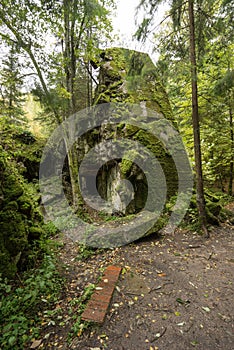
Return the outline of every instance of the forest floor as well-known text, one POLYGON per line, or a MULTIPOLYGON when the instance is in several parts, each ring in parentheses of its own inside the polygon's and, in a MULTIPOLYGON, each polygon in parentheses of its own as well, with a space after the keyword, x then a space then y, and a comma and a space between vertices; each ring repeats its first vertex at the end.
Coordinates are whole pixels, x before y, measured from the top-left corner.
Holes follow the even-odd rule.
POLYGON ((229 222, 217 227, 213 227, 210 233, 210 238, 206 239, 198 234, 179 229, 172 235, 151 236, 146 239, 115 249, 98 251, 93 255, 85 258, 85 251, 80 255, 78 246, 67 238, 60 236, 55 239, 63 243, 59 250, 59 259, 63 265, 62 271, 66 278, 66 288, 57 305, 51 320, 44 323, 40 341, 34 344, 37 349, 122 350, 165 350, 169 349, 230 350, 234 349, 233 290, 233 265, 234 261, 233 246, 234 226, 229 222), (103 325, 91 325, 81 332, 79 326, 69 339, 71 328, 78 316, 79 305, 77 301, 87 286, 91 283, 97 284, 104 268, 109 265, 114 265, 122 267, 122 272, 113 296, 111 304, 103 325), (77 257, 81 258, 80 262, 77 257))

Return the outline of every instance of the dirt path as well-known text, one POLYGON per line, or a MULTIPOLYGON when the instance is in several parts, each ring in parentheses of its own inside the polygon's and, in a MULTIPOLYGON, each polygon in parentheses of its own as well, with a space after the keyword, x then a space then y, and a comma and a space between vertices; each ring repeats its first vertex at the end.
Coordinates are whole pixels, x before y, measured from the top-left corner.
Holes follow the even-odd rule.
POLYGON ((234 261, 233 248, 233 225, 225 224, 212 230, 210 240, 206 239, 190 232, 177 231, 174 236, 151 237, 140 242, 116 249, 103 252, 80 262, 76 260, 78 253, 78 247, 67 239, 63 238, 64 244, 60 251, 60 258, 65 266, 65 273, 68 280, 67 289, 56 307, 59 311, 54 319, 55 325, 46 325, 43 331, 46 338, 39 348, 47 349, 116 350, 165 350, 169 349, 230 350, 234 348, 233 327, 233 265, 234 261), (102 326, 95 326, 78 333, 68 345, 68 334, 74 321, 75 313, 75 305, 71 314, 72 301, 82 295, 84 288, 90 283, 96 283, 101 273, 102 268, 111 264, 115 264, 123 268, 122 274, 112 300, 111 307, 102 326))

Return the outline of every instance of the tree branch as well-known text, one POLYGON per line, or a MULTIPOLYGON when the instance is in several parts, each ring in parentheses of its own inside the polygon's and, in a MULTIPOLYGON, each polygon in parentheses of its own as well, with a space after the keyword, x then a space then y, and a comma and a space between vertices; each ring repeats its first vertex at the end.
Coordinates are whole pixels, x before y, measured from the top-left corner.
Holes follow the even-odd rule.
POLYGON ((28 54, 30 58, 37 73, 39 79, 44 91, 49 105, 56 119, 59 124, 61 122, 61 118, 60 118, 52 104, 51 97, 45 81, 41 70, 35 57, 31 49, 31 43, 26 43, 19 33, 4 16, 4 12, 0 9, 0 17, 2 21, 15 37, 17 39, 16 43, 28 54))
POLYGON ((18 43, 19 45, 18 41, 16 41, 11 38, 7 35, 3 33, 0 32, 0 36, 7 41, 11 41, 13 43, 17 45, 18 43))

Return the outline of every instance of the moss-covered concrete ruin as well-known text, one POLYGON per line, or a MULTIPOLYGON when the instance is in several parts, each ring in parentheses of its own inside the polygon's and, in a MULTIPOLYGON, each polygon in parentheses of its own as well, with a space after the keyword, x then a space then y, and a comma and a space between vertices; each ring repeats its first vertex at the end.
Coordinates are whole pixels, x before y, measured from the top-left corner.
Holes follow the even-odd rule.
MULTIPOLYGON (((113 48, 102 51, 100 56, 93 65, 95 68, 99 68, 98 85, 96 89, 94 102, 96 105, 113 102, 119 104, 123 103, 139 105, 143 113, 147 108, 159 114, 162 119, 167 119, 176 129, 176 127, 168 97, 157 77, 156 69, 148 54, 131 50, 120 48, 113 48)), ((116 178, 129 180, 133 186, 134 193, 126 208, 121 208, 121 204, 116 206, 116 212, 122 212, 121 215, 136 213, 140 211, 144 206, 146 202, 148 193, 148 186, 145 174, 134 161, 139 153, 136 149, 126 149, 126 153, 122 159, 116 159, 102 167, 97 179, 97 187, 100 194, 103 198, 109 201, 114 202, 119 195, 118 190, 118 180, 116 184, 116 178)), ((110 125, 105 125, 98 130, 90 132, 90 137, 86 135, 86 142, 90 148, 95 144, 102 140, 117 139, 121 140, 126 139, 138 142, 152 152, 160 163, 166 178, 167 195, 167 199, 176 194, 177 190, 177 174, 174 162, 171 156, 164 145, 153 133, 149 132, 151 126, 156 121, 150 115, 146 115, 143 120, 149 127, 148 131, 144 130, 136 125, 118 122, 116 126, 110 125)), ((121 189, 124 194, 129 190, 125 187, 121 189)))
POLYGON ((138 103, 143 101, 146 103, 146 107, 161 113, 165 118, 169 120, 175 125, 170 104, 166 93, 156 74, 156 68, 148 54, 132 50, 121 48, 111 48, 102 52, 100 56, 100 61, 96 63, 96 68, 98 65, 100 69, 99 71, 98 86, 96 90, 95 103, 121 102, 138 103))

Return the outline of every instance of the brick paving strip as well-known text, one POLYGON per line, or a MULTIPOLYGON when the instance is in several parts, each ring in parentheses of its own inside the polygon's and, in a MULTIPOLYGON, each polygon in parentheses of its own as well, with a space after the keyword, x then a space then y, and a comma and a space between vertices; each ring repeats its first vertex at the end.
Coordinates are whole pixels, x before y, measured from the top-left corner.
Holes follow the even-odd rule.
POLYGON ((102 278, 91 297, 82 315, 82 320, 87 321, 91 321, 97 323, 103 323, 110 304, 113 293, 121 271, 121 268, 116 266, 108 266, 104 272, 102 278))

